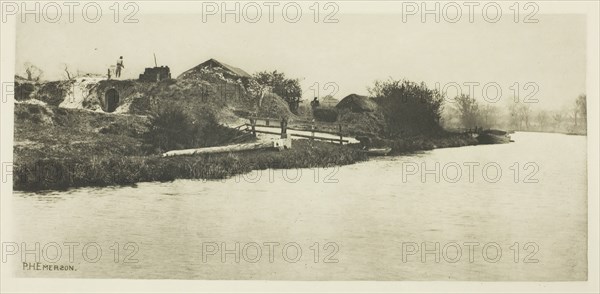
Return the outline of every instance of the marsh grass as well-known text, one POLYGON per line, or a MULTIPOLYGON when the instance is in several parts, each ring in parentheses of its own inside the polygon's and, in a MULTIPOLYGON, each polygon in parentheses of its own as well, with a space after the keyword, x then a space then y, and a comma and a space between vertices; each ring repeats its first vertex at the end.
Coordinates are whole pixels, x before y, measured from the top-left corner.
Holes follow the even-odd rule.
POLYGON ((148 156, 96 156, 85 158, 51 158, 27 161, 16 163, 13 169, 13 175, 14 189, 28 191, 53 190, 62 190, 78 187, 98 187, 120 185, 129 185, 141 182, 170 181, 177 179, 223 179, 252 171, 271 168, 276 169, 326 167, 350 164, 368 159, 366 154, 352 148, 323 142, 313 142, 306 140, 296 140, 292 149, 281 151, 274 150, 206 155, 195 155, 170 157, 148 156))

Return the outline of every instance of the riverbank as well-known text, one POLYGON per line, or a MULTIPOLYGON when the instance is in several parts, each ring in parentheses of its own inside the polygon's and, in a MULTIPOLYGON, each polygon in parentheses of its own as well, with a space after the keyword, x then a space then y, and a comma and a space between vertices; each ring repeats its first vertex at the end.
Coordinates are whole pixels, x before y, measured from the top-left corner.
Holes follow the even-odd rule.
POLYGON ((273 150, 251 151, 236 153, 166 157, 161 157, 157 155, 149 156, 97 156, 86 158, 51 158, 16 162, 13 170, 14 190, 30 191, 53 190, 62 190, 79 187, 99 187, 119 185, 130 185, 141 182, 170 181, 177 179, 223 179, 239 174, 247 173, 253 170, 305 168, 338 166, 351 164, 368 159, 366 154, 354 148, 327 143, 305 140, 295 140, 292 149, 281 151, 273 150))
MULTIPOLYGON (((100 187, 124 185, 132 185, 142 182, 163 182, 178 179, 223 179, 257 170, 270 169, 285 169, 327 167, 347 165, 368 160, 368 154, 353 146, 342 146, 330 143, 306 140, 294 140, 292 149, 280 151, 276 150, 257 150, 235 153, 163 157, 157 155, 139 156, 108 155, 85 157, 43 158, 16 162, 13 171, 14 190, 29 191, 58 190, 81 187, 100 187)), ((460 134, 443 138, 432 139, 420 138, 392 141, 393 154, 403 154, 440 148, 458 147, 476 144, 476 140, 460 134)))
MULTIPOLYGON (((15 135, 13 177, 14 190, 29 191, 58 190, 81 187, 100 187, 120 185, 132 185, 140 182, 171 181, 177 179, 222 179, 256 170, 326 167, 346 165, 368 160, 368 155, 357 146, 336 144, 306 140, 294 140, 292 149, 280 151, 266 150, 204 155, 180 156, 165 158, 148 146, 147 135, 152 124, 148 117, 131 115, 95 113, 89 111, 51 108, 40 105, 17 105, 15 109, 15 135)), ((433 138, 423 136, 392 140, 382 140, 380 143, 392 148, 392 155, 396 155, 439 148, 457 147, 477 144, 477 140, 466 134, 444 132, 433 138)), ((221 127, 213 129, 223 138, 214 138, 214 144, 236 136, 236 132, 223 131, 221 127)))

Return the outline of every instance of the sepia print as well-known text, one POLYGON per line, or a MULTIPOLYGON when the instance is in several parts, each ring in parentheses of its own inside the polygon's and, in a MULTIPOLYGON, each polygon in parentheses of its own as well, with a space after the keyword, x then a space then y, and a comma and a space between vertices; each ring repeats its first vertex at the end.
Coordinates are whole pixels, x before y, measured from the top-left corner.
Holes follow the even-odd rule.
MULTIPOLYGON (((2 267, 3 291, 45 292, 94 279, 101 287, 130 280, 258 281, 349 282, 536 282, 538 287, 526 291, 544 292, 545 282, 568 282, 563 291, 597 292, 597 242, 598 2, 528 2, 348 1, 250 2, 228 1, 152 2, 96 1, 76 2, 2 1, 2 267), (33 288, 48 282, 64 280, 64 284, 33 288)), ((462 291, 458 288, 429 288, 427 283, 412 291, 462 291)), ((478 292, 493 291, 480 283, 478 292)), ((387 291, 407 291, 398 285, 387 291)), ((151 286, 144 291, 167 291, 151 286)), ((351 286, 346 291, 369 291, 351 286)), ((143 291, 111 288, 105 291, 143 291)), ((77 291, 101 289, 85 286, 77 291)))

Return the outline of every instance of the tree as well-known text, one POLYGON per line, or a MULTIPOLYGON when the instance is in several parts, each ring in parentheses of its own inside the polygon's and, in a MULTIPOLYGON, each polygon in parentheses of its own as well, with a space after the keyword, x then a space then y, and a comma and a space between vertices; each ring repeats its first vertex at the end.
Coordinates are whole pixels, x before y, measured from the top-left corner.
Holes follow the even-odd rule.
POLYGON ((509 114, 508 121, 509 119, 508 124, 511 129, 516 130, 521 128, 521 118, 519 114, 519 111, 518 104, 511 102, 509 102, 508 109, 508 116, 509 114))
POLYGON ((538 126, 538 128, 540 131, 544 131, 548 122, 548 114, 546 111, 542 110, 540 110, 537 114, 536 118, 538 126))
POLYGON ((532 110, 530 105, 525 103, 517 103, 509 102, 508 108, 509 116, 509 125, 512 129, 517 130, 528 130, 530 127, 531 118, 531 114, 532 110))
POLYGON ((439 91, 430 89, 423 83, 419 84, 405 80, 396 80, 391 79, 384 81, 375 81, 373 87, 368 88, 369 93, 378 103, 383 111, 387 123, 385 132, 391 137, 397 137, 407 135, 412 135, 433 134, 441 130, 440 123, 444 100, 439 91))
POLYGON ((68 80, 70 80, 74 78, 73 74, 70 71, 67 64, 65 62, 64 67, 64 71, 68 80))
POLYGON ((27 80, 31 81, 38 82, 40 81, 43 75, 43 71, 40 68, 28 62, 26 63, 25 64, 25 70, 27 78, 27 80))
POLYGON ((522 129, 522 124, 524 121, 525 125, 525 129, 529 131, 530 126, 531 108, 529 104, 522 103, 524 104, 519 104, 518 110, 520 123, 520 129, 522 129))
POLYGON ((276 71, 270 72, 265 71, 254 74, 249 84, 249 91, 258 101, 259 108, 262 104, 262 100, 266 92, 271 92, 276 94, 282 98, 287 102, 290 109, 293 113, 297 113, 299 103, 302 96, 302 90, 298 79, 289 79, 285 77, 285 74, 276 71))
POLYGON ((554 124, 553 129, 555 132, 558 128, 559 131, 561 129, 561 125, 563 120, 563 115, 559 112, 555 112, 552 116, 552 117, 554 124))
POLYGON ((476 100, 465 94, 461 94, 461 95, 455 98, 456 105, 463 127, 468 128, 474 128, 478 126, 479 106, 476 100))
POLYGON ((478 123, 481 127, 488 128, 488 129, 493 127, 497 125, 498 123, 498 109, 495 105, 491 105, 487 104, 480 108, 479 123, 478 123))
POLYGON ((578 113, 579 113, 583 123, 583 129, 587 129, 587 99, 586 94, 582 94, 580 95, 579 95, 576 101, 576 108, 578 113))

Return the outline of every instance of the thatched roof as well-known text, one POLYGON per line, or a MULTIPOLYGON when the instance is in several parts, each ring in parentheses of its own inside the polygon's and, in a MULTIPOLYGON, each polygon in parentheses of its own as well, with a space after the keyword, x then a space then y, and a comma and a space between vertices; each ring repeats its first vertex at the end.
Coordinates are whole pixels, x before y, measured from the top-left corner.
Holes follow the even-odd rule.
POLYGON ((327 96, 321 100, 320 103, 321 106, 331 107, 335 107, 339 102, 340 101, 330 96, 327 96))
POLYGON ((217 67, 221 68, 226 71, 230 74, 242 78, 251 78, 251 75, 239 68, 232 66, 212 58, 200 64, 193 68, 188 70, 181 74, 178 78, 187 76, 187 74, 195 72, 203 68, 212 68, 217 67))
POLYGON ((355 94, 350 94, 341 100, 336 106, 336 108, 341 109, 348 109, 354 112, 372 112, 376 110, 378 106, 374 100, 369 97, 355 94))

